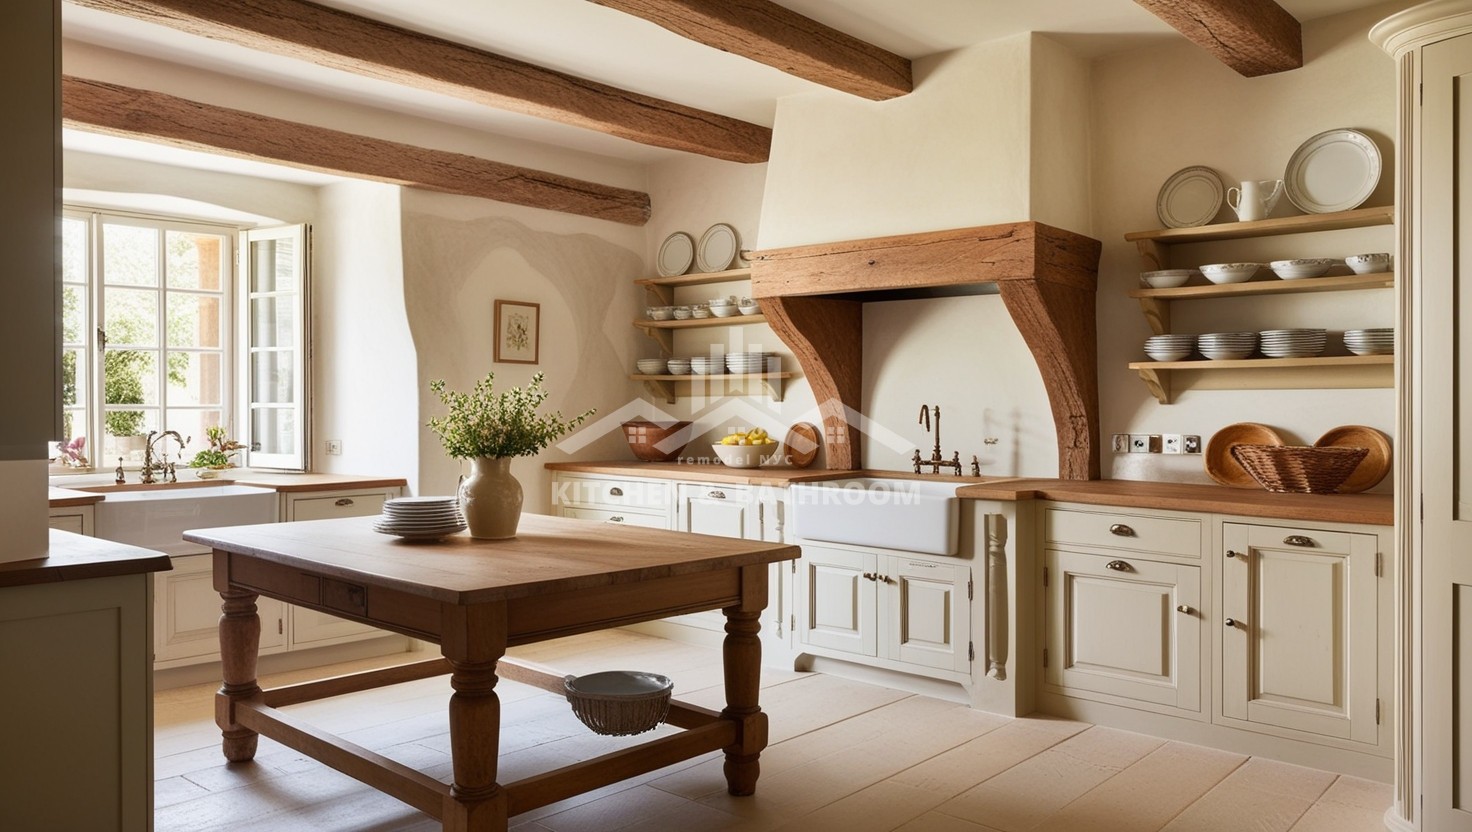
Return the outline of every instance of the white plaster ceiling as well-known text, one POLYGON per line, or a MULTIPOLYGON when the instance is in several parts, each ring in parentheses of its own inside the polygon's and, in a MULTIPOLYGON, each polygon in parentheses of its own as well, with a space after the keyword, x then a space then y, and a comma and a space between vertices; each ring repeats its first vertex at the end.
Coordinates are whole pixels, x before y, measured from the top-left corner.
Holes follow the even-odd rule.
MULTIPOLYGON (((409 3, 399 0, 317 0, 323 4, 626 89, 770 126, 778 98, 825 89, 755 62, 692 42, 643 20, 582 0, 438 0, 409 3)), ((677 153, 543 120, 498 111, 442 95, 416 90, 181 33, 176 30, 63 3, 63 25, 66 38, 217 73, 508 136, 639 163, 668 159, 677 153)), ((1083 55, 1091 57, 1179 36, 1132 0, 780 0, 784 6, 906 57, 917 58, 1027 31, 1050 33, 1083 55)), ((1300 21, 1376 4, 1376 0, 1279 0, 1300 21)), ((94 143, 93 152, 108 152, 94 143)))

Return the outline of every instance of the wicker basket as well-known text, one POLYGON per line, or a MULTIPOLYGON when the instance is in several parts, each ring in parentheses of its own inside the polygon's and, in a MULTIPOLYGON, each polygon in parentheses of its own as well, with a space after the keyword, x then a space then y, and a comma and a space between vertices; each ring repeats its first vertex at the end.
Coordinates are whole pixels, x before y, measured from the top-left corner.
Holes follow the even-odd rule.
POLYGON ((1281 446, 1248 444, 1231 446, 1230 455, 1260 484, 1268 491, 1306 493, 1334 493, 1339 486, 1346 481, 1369 452, 1367 448, 1343 447, 1281 446))
POLYGON ((585 725, 596 733, 612 736, 628 736, 652 730, 666 719, 670 705, 673 683, 668 677, 658 674, 634 671, 607 671, 578 677, 564 676, 564 691, 574 713, 585 725))

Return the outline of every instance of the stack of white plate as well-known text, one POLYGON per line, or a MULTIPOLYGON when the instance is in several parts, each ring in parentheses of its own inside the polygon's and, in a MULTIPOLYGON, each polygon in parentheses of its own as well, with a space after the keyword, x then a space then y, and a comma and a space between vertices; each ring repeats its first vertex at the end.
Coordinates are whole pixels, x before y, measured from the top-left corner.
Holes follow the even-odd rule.
POLYGON ((1217 333, 1203 334, 1197 337, 1197 344, 1202 354, 1209 359, 1220 360, 1231 360, 1244 359, 1251 355, 1257 345, 1259 335, 1255 332, 1236 332, 1232 333, 1217 333))
POLYGON ((1383 355, 1394 354, 1394 328, 1372 328, 1372 329, 1350 330, 1345 331, 1343 338, 1346 348, 1355 355, 1383 355))
POLYGON ((1196 346, 1196 336, 1183 334, 1164 334, 1150 337, 1146 340, 1144 348, 1148 356, 1157 361, 1176 361, 1188 358, 1196 346))
POLYGON ((435 539, 464 530, 466 526, 456 497, 436 496, 391 499, 384 503, 382 517, 374 526, 374 530, 381 533, 412 539, 435 539))
POLYGON ((1318 356, 1323 353, 1326 345, 1326 331, 1322 329, 1286 329, 1264 331, 1260 333, 1260 343, 1263 354, 1272 358, 1293 358, 1318 356))
POLYGON ((725 365, 728 372, 735 374, 749 374, 780 371, 780 357, 771 352, 738 352, 725 355, 725 365))
POLYGON ((726 371, 722 357, 696 356, 690 359, 690 367, 696 375, 703 375, 722 374, 726 371))

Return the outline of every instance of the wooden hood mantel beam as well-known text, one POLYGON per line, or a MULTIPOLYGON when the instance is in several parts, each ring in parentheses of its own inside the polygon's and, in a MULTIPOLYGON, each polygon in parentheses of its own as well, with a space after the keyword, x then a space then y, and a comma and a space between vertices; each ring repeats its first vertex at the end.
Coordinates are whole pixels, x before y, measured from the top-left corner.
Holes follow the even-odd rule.
POLYGON ((77 5, 170 27, 183 32, 418 89, 431 91, 503 110, 586 128, 644 144, 746 163, 766 162, 770 151, 770 128, 602 84, 303 0, 67 0, 77 5))
POLYGON ((600 4, 644 19, 691 40, 771 66, 786 73, 835 89, 872 100, 885 100, 908 94, 914 88, 910 60, 858 39, 768 0, 591 0, 600 4))
POLYGON ((1254 77, 1297 69, 1303 66, 1301 25, 1297 19, 1273 0, 1135 0, 1139 4, 1243 76, 1254 77))
POLYGON ((67 127, 330 173, 580 215, 638 226, 646 224, 652 210, 648 194, 450 152, 424 148, 206 104, 164 94, 69 76, 62 77, 62 119, 67 127))
POLYGON ((884 298, 886 293, 920 290, 963 293, 968 285, 993 282, 1031 352, 1043 377, 1057 431, 1060 478, 1086 480, 1100 476, 1095 294, 1101 242, 1032 221, 999 225, 766 250, 753 254, 751 286, 776 334, 793 350, 824 410, 826 462, 830 468, 861 468, 854 416, 861 406, 862 301, 884 298))

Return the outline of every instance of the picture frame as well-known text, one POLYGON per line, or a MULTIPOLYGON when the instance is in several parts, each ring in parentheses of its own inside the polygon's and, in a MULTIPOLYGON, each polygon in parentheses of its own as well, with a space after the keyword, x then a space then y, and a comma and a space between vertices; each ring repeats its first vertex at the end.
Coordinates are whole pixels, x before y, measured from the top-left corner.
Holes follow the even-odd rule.
POLYGON ((495 300, 494 305, 494 323, 495 337, 493 361, 499 363, 539 364, 540 319, 540 303, 503 300, 495 300))

